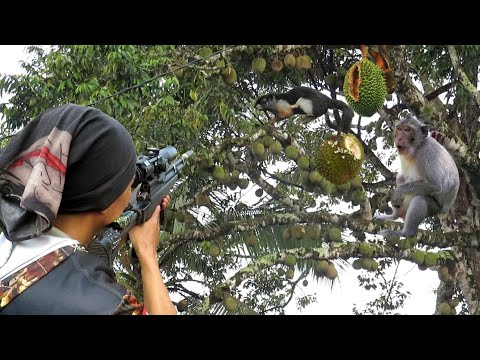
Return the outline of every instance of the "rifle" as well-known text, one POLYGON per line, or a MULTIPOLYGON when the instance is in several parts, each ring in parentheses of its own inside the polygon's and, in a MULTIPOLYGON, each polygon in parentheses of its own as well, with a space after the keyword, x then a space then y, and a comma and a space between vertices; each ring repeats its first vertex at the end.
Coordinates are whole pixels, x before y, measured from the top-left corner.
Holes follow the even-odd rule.
MULTIPOLYGON (((187 151, 179 159, 172 163, 169 162, 177 155, 177 149, 171 145, 161 149, 155 148, 147 148, 148 154, 137 156, 135 178, 132 188, 132 197, 129 205, 118 219, 109 225, 99 234, 94 239, 87 248, 87 251, 95 254, 102 258, 107 266, 112 269, 114 260, 120 247, 128 238, 128 233, 133 226, 143 223, 149 219, 157 206, 170 191, 176 182, 179 176, 179 172, 185 165, 185 159, 189 157, 193 154, 192 150, 187 151)), ((133 248, 132 250, 132 258, 136 258, 133 248)), ((161 213, 161 219, 163 219, 163 210, 161 213)))

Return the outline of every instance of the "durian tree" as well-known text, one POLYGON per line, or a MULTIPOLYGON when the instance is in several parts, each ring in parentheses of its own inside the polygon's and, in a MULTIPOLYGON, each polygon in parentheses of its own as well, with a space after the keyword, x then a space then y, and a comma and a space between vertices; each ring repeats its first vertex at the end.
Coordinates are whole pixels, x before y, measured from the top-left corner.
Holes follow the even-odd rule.
MULTIPOLYGON (((385 45, 367 45, 372 52, 350 45, 323 46, 319 45, 250 45, 70 46, 29 47, 30 59, 23 63, 24 75, 0 75, 0 92, 13 94, 8 103, 0 104, 2 140, 4 145, 12 134, 45 109, 68 102, 95 106, 122 122, 131 133, 139 153, 152 146, 174 145, 180 154, 190 149, 195 152, 173 192, 159 246, 159 263, 179 312, 187 314, 284 314, 286 305, 295 298, 301 309, 316 300, 311 296, 296 295, 299 286, 317 287, 319 291, 328 291, 346 271, 359 271, 359 286, 370 287, 378 284, 379 291, 364 313, 398 313, 407 295, 395 279, 385 280, 384 273, 400 261, 418 265, 418 271, 438 271, 437 304, 431 304, 432 314, 479 314, 480 260, 478 245, 480 204, 479 125, 480 113, 479 70, 480 46, 397 46, 385 52, 385 45), (402 225, 372 221, 373 213, 387 210, 395 179, 392 125, 408 110, 445 135, 444 145, 455 158, 461 174, 461 184, 456 203, 446 216, 428 218, 415 239, 386 239, 375 235, 380 229, 402 225), (356 112, 350 133, 339 137, 334 125, 340 121, 340 113, 335 109, 314 120, 304 121, 299 114, 271 126, 268 115, 254 108, 255 100, 263 94, 284 92, 299 85, 315 88, 335 99, 343 99, 356 112), (382 63, 375 58, 375 51, 385 56, 382 63), (344 214, 331 210, 339 206, 347 209, 344 214)), ((117 258, 117 278, 142 298, 141 288, 132 270, 128 249, 124 247, 117 258)))

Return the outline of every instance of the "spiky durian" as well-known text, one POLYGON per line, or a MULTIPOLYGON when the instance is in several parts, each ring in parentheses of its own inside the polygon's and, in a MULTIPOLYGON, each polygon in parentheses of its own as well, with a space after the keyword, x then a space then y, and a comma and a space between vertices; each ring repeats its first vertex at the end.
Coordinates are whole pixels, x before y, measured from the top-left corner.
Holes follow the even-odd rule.
POLYGON ((289 67, 294 68, 296 64, 296 57, 292 54, 287 54, 284 58, 284 62, 287 67, 289 67))
POLYGON ((283 62, 280 60, 277 59, 272 62, 271 67, 274 72, 280 72, 283 68, 283 62))
POLYGON ((290 145, 285 148, 285 154, 288 159, 295 160, 298 158, 299 154, 298 148, 297 147, 293 145, 290 145))
POLYGON ((222 302, 226 310, 230 312, 235 312, 238 306, 237 300, 233 297, 229 295, 225 296, 222 302))
POLYGON ((343 87, 344 96, 347 102, 353 109, 356 113, 362 116, 370 117, 378 111, 384 103, 387 92, 385 79, 379 66, 364 57, 358 62, 351 66, 346 75, 343 87))
POLYGON ((311 67, 311 58, 307 55, 301 55, 303 56, 299 56, 296 60, 296 68, 299 70, 309 70, 311 67))
POLYGON ((281 143, 277 141, 274 141, 269 147, 271 153, 275 155, 280 154, 283 148, 282 147, 281 143))
POLYGON ((261 57, 256 57, 258 58, 253 59, 251 64, 252 70, 254 73, 259 74, 263 73, 266 67, 266 61, 265 59, 261 57))
POLYGON ((336 185, 343 184, 349 181, 360 172, 364 157, 364 153, 362 145, 354 135, 341 133, 340 136, 337 135, 323 142, 318 149, 315 155, 315 166, 317 171, 325 178, 336 185))
POLYGON ((230 85, 234 85, 236 83, 237 79, 237 74, 235 69, 231 66, 227 66, 223 71, 222 69, 222 77, 226 84, 230 85))

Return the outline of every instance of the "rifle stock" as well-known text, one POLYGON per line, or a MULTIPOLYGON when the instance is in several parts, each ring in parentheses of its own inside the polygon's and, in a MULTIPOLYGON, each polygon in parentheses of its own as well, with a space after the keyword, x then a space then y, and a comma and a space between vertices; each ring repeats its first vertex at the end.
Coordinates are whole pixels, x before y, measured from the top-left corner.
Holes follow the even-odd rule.
MULTIPOLYGON (((102 258, 108 267, 113 268, 113 263, 119 249, 128 238, 128 233, 133 226, 143 223, 149 219, 154 211, 157 205, 161 204, 164 197, 169 194, 179 177, 179 172, 185 167, 185 160, 193 154, 192 150, 187 151, 179 159, 172 163, 168 162, 176 156, 177 152, 174 147, 170 146, 162 149, 149 148, 149 156, 141 155, 137 157, 135 180, 133 186, 139 187, 139 191, 136 195, 135 203, 125 210, 121 216, 103 230, 87 247, 87 251, 95 254, 102 258)), ((135 258, 134 251, 131 256, 135 258)))

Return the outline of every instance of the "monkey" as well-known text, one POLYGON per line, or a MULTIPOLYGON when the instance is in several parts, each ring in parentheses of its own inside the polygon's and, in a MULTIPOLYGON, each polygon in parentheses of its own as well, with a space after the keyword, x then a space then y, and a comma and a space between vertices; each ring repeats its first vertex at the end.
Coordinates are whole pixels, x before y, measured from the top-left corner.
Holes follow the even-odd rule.
POLYGON ((396 236, 411 237, 416 235, 419 225, 425 218, 439 214, 446 214, 457 197, 459 186, 459 173, 455 161, 445 148, 434 138, 428 134, 429 128, 412 115, 408 116, 396 124, 394 132, 394 141, 400 160, 401 167, 396 179, 396 186, 392 199, 393 211, 392 215, 379 215, 374 217, 375 220, 395 220, 399 218, 405 219, 402 231, 382 230, 378 234, 384 236, 396 236))
POLYGON ((285 119, 297 114, 307 114, 310 121, 326 113, 328 109, 338 109, 342 111, 342 120, 338 128, 342 132, 348 133, 351 125, 354 114, 353 110, 345 103, 338 100, 334 100, 318 91, 312 88, 301 86, 297 86, 284 93, 272 93, 259 97, 255 103, 255 107, 260 110, 269 111, 274 113, 274 117, 270 122, 271 125, 277 121, 285 119))

